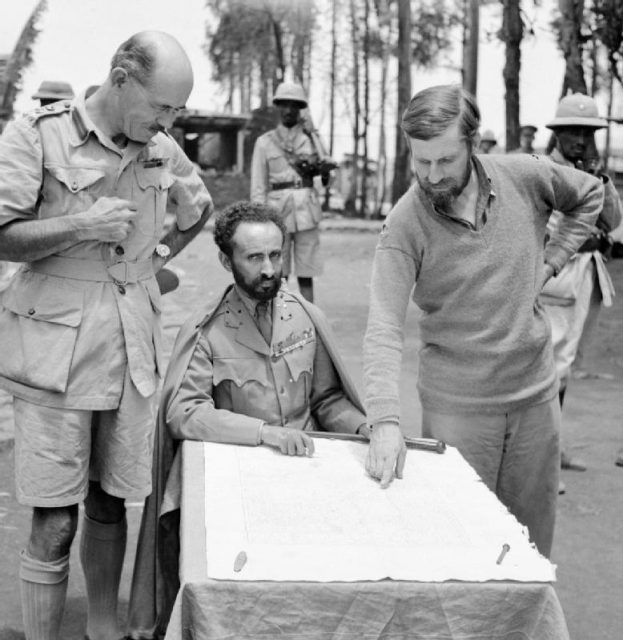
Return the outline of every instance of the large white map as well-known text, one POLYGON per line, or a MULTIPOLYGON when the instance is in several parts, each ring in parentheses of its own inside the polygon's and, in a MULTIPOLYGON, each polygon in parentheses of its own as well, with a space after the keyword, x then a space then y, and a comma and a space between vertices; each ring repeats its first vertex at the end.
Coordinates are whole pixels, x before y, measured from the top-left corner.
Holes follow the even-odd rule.
POLYGON ((467 581, 508 580, 549 582, 555 580, 555 567, 530 544, 524 529, 488 489, 455 448, 448 447, 444 454, 409 449, 404 476, 384 491, 363 470, 368 446, 357 442, 316 439, 314 457, 289 457, 268 448, 204 443, 207 574, 209 578, 235 580, 355 581, 384 579, 426 581, 462 580, 467 581), (247 557, 243 567, 234 572, 236 557, 241 564, 241 551, 247 557), (510 547, 499 563, 503 545, 510 547))

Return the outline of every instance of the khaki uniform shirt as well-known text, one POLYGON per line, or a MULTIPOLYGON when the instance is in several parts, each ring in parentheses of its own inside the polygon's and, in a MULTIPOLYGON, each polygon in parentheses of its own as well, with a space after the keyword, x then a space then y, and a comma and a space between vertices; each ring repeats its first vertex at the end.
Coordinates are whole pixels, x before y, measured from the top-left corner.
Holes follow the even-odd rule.
POLYGON ((276 129, 268 132, 257 139, 254 149, 251 168, 251 200, 271 205, 283 216, 288 232, 304 231, 317 227, 322 217, 321 205, 316 190, 312 187, 287 188, 273 190, 272 185, 283 183, 301 183, 301 177, 291 165, 284 150, 300 156, 311 156, 315 151, 309 138, 299 124, 289 129, 280 124, 276 129))
POLYGON ((18 220, 44 219, 85 211, 101 197, 114 196, 132 201, 139 212, 128 238, 119 244, 94 241, 82 241, 58 253, 51 261, 62 264, 61 272, 51 276, 45 260, 23 267, 4 294, 0 318, 0 386, 26 400, 48 406, 100 410, 118 407, 127 366, 133 383, 140 394, 148 398, 157 388, 157 373, 161 371, 160 294, 149 263, 162 232, 167 201, 181 231, 195 224, 210 201, 207 189, 178 145, 167 134, 159 133, 147 145, 130 141, 123 150, 97 129, 86 112, 83 96, 71 103, 63 101, 35 111, 8 126, 0 141, 0 226, 18 220), (145 266, 142 280, 121 285, 128 262, 145 266), (101 267, 106 275, 98 281, 87 279, 94 267, 101 267), (120 261, 114 271, 117 284, 105 269, 120 261))
POLYGON ((366 422, 365 417, 346 397, 331 359, 318 335, 311 319, 295 298, 284 289, 279 292, 272 305, 273 330, 271 344, 267 344, 256 325, 249 307, 233 287, 225 297, 209 323, 204 327, 179 389, 169 405, 167 421, 173 437, 252 445, 259 444, 260 426, 264 423, 305 430, 322 430, 353 433, 366 422))

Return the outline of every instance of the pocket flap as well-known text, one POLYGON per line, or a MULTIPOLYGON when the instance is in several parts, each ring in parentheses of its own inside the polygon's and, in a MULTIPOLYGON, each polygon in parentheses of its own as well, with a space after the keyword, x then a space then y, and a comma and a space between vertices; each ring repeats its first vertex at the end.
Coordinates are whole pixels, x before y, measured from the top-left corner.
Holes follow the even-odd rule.
POLYGON ((94 167, 86 167, 62 166, 50 164, 46 164, 45 167, 53 177, 62 183, 69 189, 71 193, 76 193, 92 185, 105 176, 105 172, 101 169, 94 167))
POLYGON ((141 165, 137 165, 135 171, 137 182, 140 188, 144 190, 150 187, 159 190, 159 191, 169 189, 174 182, 174 178, 169 172, 160 167, 145 167, 141 165))
POLYGON ((313 374, 313 362, 315 351, 315 349, 310 349, 309 344, 304 347, 285 354, 284 357, 293 380, 297 381, 302 373, 308 373, 313 374))
POLYGON ((82 292, 68 289, 50 290, 24 288, 18 291, 11 287, 5 291, 2 303, 5 308, 18 315, 35 320, 45 321, 71 327, 76 327, 80 325, 83 311, 83 299, 82 292))
POLYGON ((246 358, 215 358, 213 362, 213 383, 214 387, 226 380, 230 380, 240 387, 247 383, 252 381, 257 382, 264 386, 268 386, 268 377, 266 368, 266 364, 262 359, 246 358))

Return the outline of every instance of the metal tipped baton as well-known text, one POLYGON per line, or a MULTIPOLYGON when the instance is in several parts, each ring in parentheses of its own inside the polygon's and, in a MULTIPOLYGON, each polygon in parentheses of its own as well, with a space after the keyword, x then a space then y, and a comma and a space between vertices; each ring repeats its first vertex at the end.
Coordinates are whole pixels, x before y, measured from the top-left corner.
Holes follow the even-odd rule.
MULTIPOLYGON (((446 444, 442 441, 430 438, 424 438, 404 437, 405 443, 408 448, 423 450, 434 452, 441 454, 446 451, 446 444)), ((315 431, 305 431, 306 434, 314 438, 326 439, 343 440, 367 443, 368 439, 360 434, 355 434, 315 431)))

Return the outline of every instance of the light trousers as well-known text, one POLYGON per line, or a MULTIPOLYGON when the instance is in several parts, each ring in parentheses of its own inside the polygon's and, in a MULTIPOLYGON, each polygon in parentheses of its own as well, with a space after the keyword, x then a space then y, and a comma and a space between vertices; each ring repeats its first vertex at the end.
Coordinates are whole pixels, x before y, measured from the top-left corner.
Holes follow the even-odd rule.
POLYGON ((528 528, 531 541, 535 543, 541 554, 550 557, 554 531, 560 460, 560 407, 557 395, 552 400, 503 414, 473 414, 449 415, 423 410, 422 436, 441 440, 457 448, 482 479, 485 484, 521 523, 528 528))

